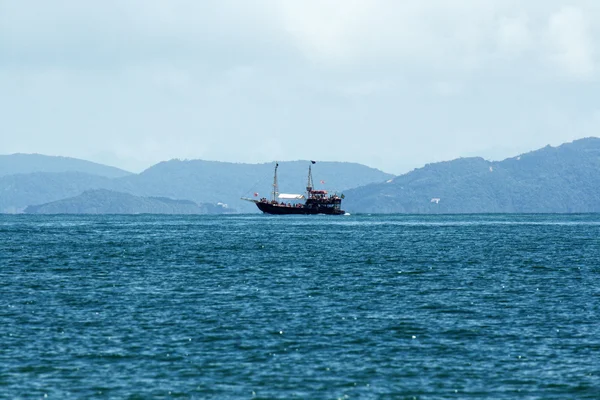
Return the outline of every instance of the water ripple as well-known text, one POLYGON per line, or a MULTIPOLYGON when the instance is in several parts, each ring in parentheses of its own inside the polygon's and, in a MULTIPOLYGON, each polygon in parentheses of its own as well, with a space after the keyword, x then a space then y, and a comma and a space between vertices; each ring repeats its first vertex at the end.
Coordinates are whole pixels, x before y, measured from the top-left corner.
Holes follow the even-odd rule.
POLYGON ((427 399, 600 398, 600 323, 600 240, 600 215, 493 215, 419 216, 270 217, 261 215, 223 216, 0 216, 0 398, 192 398, 196 399, 279 398, 410 398, 427 399))

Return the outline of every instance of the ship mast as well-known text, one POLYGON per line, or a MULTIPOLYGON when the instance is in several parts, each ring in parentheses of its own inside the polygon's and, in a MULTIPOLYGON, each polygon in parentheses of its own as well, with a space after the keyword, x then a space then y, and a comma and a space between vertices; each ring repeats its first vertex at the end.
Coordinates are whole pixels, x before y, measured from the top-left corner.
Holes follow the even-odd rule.
POLYGON ((306 191, 307 189, 307 198, 310 198, 313 187, 314 187, 313 182, 311 168, 315 161, 311 161, 311 164, 309 164, 308 177, 306 191))
POLYGON ((274 201, 276 200, 279 193, 278 190, 277 172, 278 166, 278 162, 276 162, 275 170, 274 173, 274 177, 272 195, 272 200, 274 201))

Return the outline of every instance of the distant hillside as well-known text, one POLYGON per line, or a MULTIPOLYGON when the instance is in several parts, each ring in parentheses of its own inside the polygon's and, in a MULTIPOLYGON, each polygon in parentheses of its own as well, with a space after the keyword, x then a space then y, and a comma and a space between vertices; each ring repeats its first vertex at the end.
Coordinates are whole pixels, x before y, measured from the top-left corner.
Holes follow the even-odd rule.
POLYGON ((40 173, 18 174, 0 177, 0 213, 15 213, 22 212, 27 206, 41 204, 71 197, 81 194, 84 190, 99 188, 111 188, 115 185, 115 180, 95 175, 78 172, 64 172, 60 173, 40 173))
MULTIPOLYGON (((389 213, 585 212, 600 212, 600 138, 586 138, 555 147, 549 147, 497 162, 492 162, 479 158, 463 158, 451 161, 430 164, 398 177, 359 164, 332 162, 318 162, 312 167, 315 187, 346 194, 342 207, 348 212, 389 213)), ((240 164, 197 160, 187 161, 173 160, 157 164, 140 174, 127 174, 112 178, 78 171, 25 173, 0 176, 0 212, 21 212, 28 206, 59 207, 45 204, 79 196, 85 191, 103 189, 121 193, 121 197, 105 194, 91 199, 90 191, 83 199, 87 201, 98 201, 99 210, 164 210, 165 205, 158 205, 157 200, 138 200, 137 198, 159 197, 185 199, 197 203, 224 203, 240 212, 258 212, 254 205, 240 200, 241 196, 269 197, 272 185, 274 163, 262 164, 240 164), (124 201, 120 208, 113 204, 110 209, 101 199, 124 201), (124 193, 137 197, 134 201, 124 193)), ((278 173, 281 193, 304 193, 309 161, 280 162, 278 173)), ((36 166, 18 167, 22 155, 3 156, 2 163, 10 158, 19 161, 9 167, 3 167, 3 172, 32 169, 36 166)), ((69 203, 72 210, 76 203, 69 203)), ((31 160, 44 159, 35 156, 31 160)))
POLYGON ((586 138, 556 147, 548 147, 498 162, 492 162, 479 158, 463 158, 452 161, 430 164, 384 183, 373 184, 347 191, 344 207, 348 212, 387 213, 552 213, 600 212, 600 138, 586 138))
MULTIPOLYGON (((139 174, 131 174, 118 178, 109 178, 97 175, 71 171, 67 172, 38 172, 0 176, 0 213, 21 213, 28 205, 37 205, 77 196, 87 190, 104 189, 145 197, 164 197, 190 200, 196 203, 226 204, 240 212, 259 212, 253 204, 240 200, 240 196, 251 196, 255 193, 267 197, 271 193, 274 163, 264 164, 240 164, 197 160, 189 161, 172 160, 160 163, 139 174)), ((313 174, 316 187, 340 192, 350 188, 373 182, 381 182, 394 176, 360 164, 332 162, 319 162, 313 166, 313 174)), ((296 161, 294 162, 280 162, 279 173, 280 191, 303 193, 305 189, 309 161, 296 161)))
MULTIPOLYGON (((120 179, 118 183, 119 190, 146 196, 165 196, 189 199, 197 202, 224 203, 243 212, 257 212, 256 205, 239 200, 241 196, 251 196, 255 193, 269 198, 272 186, 275 163, 256 164, 229 163, 198 160, 184 161, 172 160, 158 164, 137 175, 120 179)), ((314 184, 318 188, 341 192, 351 188, 374 182, 382 182, 394 176, 360 164, 335 162, 317 162, 313 167, 314 184)), ((281 193, 305 193, 309 161, 279 162, 278 177, 281 193)))
POLYGON ((142 213, 157 214, 220 214, 233 212, 234 211, 219 205, 207 204, 197 204, 188 200, 176 200, 165 198, 150 198, 112 191, 101 189, 97 190, 88 190, 77 196, 36 206, 30 206, 25 209, 25 213, 36 214, 138 214, 142 213))
POLYGON ((23 174, 41 172, 49 173, 72 172, 78 172, 96 175, 109 178, 118 178, 131 175, 131 173, 117 168, 75 158, 55 156, 49 156, 37 154, 13 154, 11 155, 0 155, 0 177, 15 174, 23 174))

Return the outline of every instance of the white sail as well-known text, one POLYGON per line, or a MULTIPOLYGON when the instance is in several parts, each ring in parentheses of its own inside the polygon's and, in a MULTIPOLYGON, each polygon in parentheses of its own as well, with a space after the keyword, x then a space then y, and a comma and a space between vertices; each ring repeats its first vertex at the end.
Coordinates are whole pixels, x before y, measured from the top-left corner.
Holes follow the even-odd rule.
POLYGON ((305 198, 305 196, 301 194, 292 194, 281 193, 278 197, 279 199, 294 200, 300 200, 305 198))

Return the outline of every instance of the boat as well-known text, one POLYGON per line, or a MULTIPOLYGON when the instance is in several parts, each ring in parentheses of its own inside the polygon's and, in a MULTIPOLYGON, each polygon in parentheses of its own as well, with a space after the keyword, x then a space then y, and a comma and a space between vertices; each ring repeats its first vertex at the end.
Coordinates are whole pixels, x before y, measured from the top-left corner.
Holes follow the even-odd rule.
POLYGON ((308 179, 306 187, 306 195, 300 194, 293 194, 279 193, 277 175, 277 171, 279 164, 275 163, 273 186, 270 200, 264 197, 260 199, 255 199, 242 197, 242 199, 255 203, 259 210, 266 214, 283 215, 314 215, 318 214, 333 215, 344 215, 345 211, 341 209, 341 202, 345 195, 330 194, 325 190, 315 190, 312 177, 312 165, 317 162, 311 161, 309 165, 308 174, 308 179), (305 200, 303 203, 299 201, 305 200))

